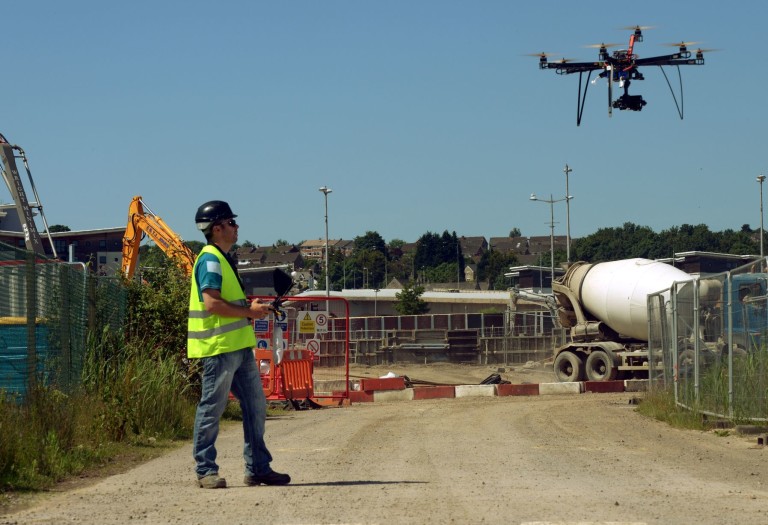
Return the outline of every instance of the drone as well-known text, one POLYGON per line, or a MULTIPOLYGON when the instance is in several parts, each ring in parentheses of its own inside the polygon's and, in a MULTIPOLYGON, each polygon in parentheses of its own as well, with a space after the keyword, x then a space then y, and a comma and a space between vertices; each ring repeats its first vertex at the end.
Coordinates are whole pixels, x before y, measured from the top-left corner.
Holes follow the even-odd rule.
POLYGON ((577 105, 577 127, 581 123, 587 91, 592 73, 596 71, 601 72, 591 81, 592 85, 600 78, 607 79, 608 91, 608 113, 610 118, 613 109, 639 111, 647 104, 641 95, 629 95, 629 88, 632 81, 645 80, 639 68, 649 66, 659 66, 667 82, 681 120, 683 119, 682 78, 679 65, 704 65, 704 53, 713 50, 697 48, 693 53, 687 48, 699 42, 680 42, 663 45, 679 48, 677 52, 665 55, 641 58, 634 53, 635 44, 643 41, 642 31, 651 26, 630 26, 622 29, 633 30, 627 48, 614 51, 610 55, 607 49, 621 45, 604 43, 586 46, 598 49, 599 60, 592 62, 573 62, 570 58, 549 62, 550 53, 536 53, 529 55, 539 57, 539 69, 554 69, 558 75, 565 75, 579 73, 579 81, 577 105), (663 66, 676 66, 680 85, 680 104, 665 71, 663 66), (624 91, 614 100, 614 84, 624 91), (583 80, 583 73, 587 73, 586 81, 583 80))

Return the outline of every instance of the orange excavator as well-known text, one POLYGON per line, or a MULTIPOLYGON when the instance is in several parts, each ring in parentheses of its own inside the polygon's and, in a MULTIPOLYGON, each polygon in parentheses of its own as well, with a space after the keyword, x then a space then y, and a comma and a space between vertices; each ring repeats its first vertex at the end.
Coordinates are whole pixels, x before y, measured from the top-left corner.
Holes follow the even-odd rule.
POLYGON ((195 256, 191 250, 183 241, 160 217, 153 213, 143 201, 141 196, 135 196, 130 203, 126 230, 123 238, 122 259, 122 273, 127 278, 132 278, 138 265, 140 243, 146 234, 160 249, 190 275, 194 267, 195 256))

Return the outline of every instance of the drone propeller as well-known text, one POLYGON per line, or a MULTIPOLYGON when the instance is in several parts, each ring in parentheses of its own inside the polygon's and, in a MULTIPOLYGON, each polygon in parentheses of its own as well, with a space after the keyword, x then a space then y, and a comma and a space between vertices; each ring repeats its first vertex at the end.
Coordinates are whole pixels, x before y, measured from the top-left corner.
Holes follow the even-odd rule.
POLYGON ((635 26, 625 26, 618 29, 622 30, 641 31, 655 29, 656 26, 645 26, 637 25, 635 26))
POLYGON ((591 44, 583 46, 583 47, 588 48, 598 48, 596 49, 616 47, 621 45, 623 44, 613 43, 603 43, 599 44, 591 44))
POLYGON ((541 58, 547 58, 551 56, 555 56, 555 54, 553 53, 541 52, 539 53, 527 53, 523 55, 525 56, 529 56, 541 58))
POLYGON ((680 41, 682 42, 672 43, 667 43, 661 44, 668 47, 676 47, 685 48, 689 46, 695 45, 700 43, 701 42, 693 41, 680 41))

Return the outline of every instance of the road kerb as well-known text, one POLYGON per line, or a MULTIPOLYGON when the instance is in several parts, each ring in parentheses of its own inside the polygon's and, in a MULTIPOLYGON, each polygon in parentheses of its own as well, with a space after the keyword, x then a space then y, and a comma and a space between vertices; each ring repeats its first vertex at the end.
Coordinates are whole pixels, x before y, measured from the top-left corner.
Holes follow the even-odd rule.
POLYGON ((579 394, 583 392, 584 386, 582 382, 571 382, 567 383, 539 383, 539 395, 545 395, 570 394, 579 394))
POLYGON ((491 384, 489 385, 461 385, 455 386, 455 398, 468 397, 492 397, 496 396, 496 385, 491 384))

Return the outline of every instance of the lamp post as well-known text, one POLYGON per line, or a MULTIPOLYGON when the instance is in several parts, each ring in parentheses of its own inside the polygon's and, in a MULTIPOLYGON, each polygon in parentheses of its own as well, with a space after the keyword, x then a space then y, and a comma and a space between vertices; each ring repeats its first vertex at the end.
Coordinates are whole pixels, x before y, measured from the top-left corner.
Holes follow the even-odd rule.
POLYGON ((764 250, 763 239, 764 235, 763 218, 763 183, 767 177, 763 175, 759 175, 756 179, 760 186, 760 244, 761 270, 763 266, 764 250))
POLYGON ((325 277, 326 295, 329 296, 330 294, 329 281, 329 260, 328 227, 328 194, 332 192, 332 190, 326 186, 322 186, 318 190, 324 194, 325 208, 325 277))
POLYGON ((564 167, 563 171, 566 177, 566 196, 567 222, 567 262, 570 263, 571 262, 570 251, 571 244, 570 223, 570 201, 573 197, 569 194, 569 174, 573 171, 566 162, 565 169, 564 167))
POLYGON ((363 288, 366 289, 368 285, 368 271, 367 267, 363 267, 364 274, 363 283, 363 288))
POLYGON ((533 192, 530 197, 530 201, 537 201, 547 203, 550 205, 550 246, 551 280, 551 284, 554 280, 555 273, 554 270, 554 203, 560 202, 569 200, 567 197, 560 199, 553 199, 551 193, 549 199, 544 199, 538 198, 533 192))

